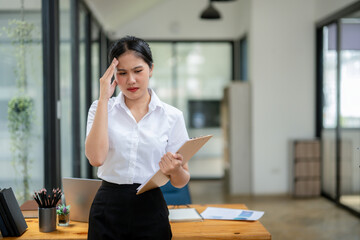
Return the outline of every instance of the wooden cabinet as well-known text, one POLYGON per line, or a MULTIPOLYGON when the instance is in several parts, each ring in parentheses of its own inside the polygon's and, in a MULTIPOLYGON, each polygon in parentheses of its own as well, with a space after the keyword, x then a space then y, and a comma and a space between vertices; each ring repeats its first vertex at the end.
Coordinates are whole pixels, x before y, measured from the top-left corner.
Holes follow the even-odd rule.
POLYGON ((321 159, 320 140, 298 140, 293 142, 294 170, 294 182, 293 193, 295 197, 312 197, 320 195, 321 185, 321 159))

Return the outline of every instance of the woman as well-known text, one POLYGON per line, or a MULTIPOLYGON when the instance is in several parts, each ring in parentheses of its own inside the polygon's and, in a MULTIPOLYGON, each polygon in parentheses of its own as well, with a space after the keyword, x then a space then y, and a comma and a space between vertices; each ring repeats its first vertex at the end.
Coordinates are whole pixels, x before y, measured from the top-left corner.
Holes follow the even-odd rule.
POLYGON ((168 217, 168 210, 159 187, 136 196, 136 188, 160 168, 162 172, 170 177, 171 184, 179 189, 188 183, 190 176, 187 164, 182 165, 183 156, 175 153, 188 138, 182 111, 160 101, 154 91, 147 87, 154 68, 151 51, 148 44, 144 40, 131 36, 127 36, 115 42, 110 49, 109 58, 113 61, 100 80, 100 95, 99 100, 95 101, 89 109, 87 127, 87 135, 85 147, 85 153, 91 165, 98 167, 98 176, 103 182, 96 195, 90 211, 88 239, 117 239, 171 239, 172 235, 168 217), (121 91, 117 97, 111 97, 118 85, 121 91), (113 75, 115 80, 110 83, 113 75))

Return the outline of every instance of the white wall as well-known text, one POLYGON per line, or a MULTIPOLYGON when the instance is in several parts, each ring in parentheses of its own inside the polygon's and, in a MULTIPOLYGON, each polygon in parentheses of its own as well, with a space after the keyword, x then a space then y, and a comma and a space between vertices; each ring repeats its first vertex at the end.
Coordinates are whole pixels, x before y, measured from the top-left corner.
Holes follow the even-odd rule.
POLYGON ((253 190, 255 194, 280 193, 287 193, 290 187, 289 171, 292 171, 288 152, 288 141, 297 138, 312 138, 314 134, 315 117, 314 113, 315 109, 314 50, 314 26, 313 22, 314 10, 314 1, 286 0, 273 0, 269 1, 253 0, 252 7, 250 41, 250 68, 249 77, 252 82, 253 89, 252 96, 253 111, 252 115, 253 123, 253 190))
POLYGON ((338 10, 354 1, 307 0, 303 1, 297 0, 253 0, 252 5, 249 49, 250 65, 249 78, 252 82, 253 90, 252 97, 253 111, 252 115, 253 123, 253 190, 255 194, 285 193, 289 192, 292 186, 292 167, 289 149, 289 141, 295 139, 314 138, 315 129, 315 22, 338 10))
POLYGON ((245 34, 248 34, 249 58, 249 79, 252 83, 252 120, 253 190, 254 194, 276 194, 289 193, 291 186, 291 160, 289 154, 289 141, 293 139, 313 138, 315 133, 315 23, 327 16, 356 1, 351 0, 240 0, 230 3, 219 3, 215 5, 225 17, 219 21, 204 21, 199 19, 199 14, 207 6, 207 0, 182 0, 180 5, 178 0, 170 0, 159 4, 137 19, 121 27, 117 32, 116 37, 132 34, 147 39, 193 39, 237 39, 245 34))

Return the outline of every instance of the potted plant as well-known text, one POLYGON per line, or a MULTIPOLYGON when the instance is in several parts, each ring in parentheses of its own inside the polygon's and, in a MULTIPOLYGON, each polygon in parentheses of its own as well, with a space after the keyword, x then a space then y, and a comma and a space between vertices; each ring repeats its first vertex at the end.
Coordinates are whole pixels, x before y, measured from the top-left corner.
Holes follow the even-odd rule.
POLYGON ((26 57, 30 49, 29 47, 32 42, 32 33, 34 29, 34 24, 26 22, 23 15, 23 1, 22 4, 22 20, 9 20, 8 27, 4 27, 3 29, 11 41, 14 48, 14 56, 16 60, 16 65, 14 69, 16 80, 16 85, 17 91, 14 97, 8 102, 8 129, 10 134, 12 158, 12 164, 16 172, 20 172, 22 176, 23 190, 18 196, 18 199, 24 201, 30 199, 31 195, 29 191, 29 186, 30 176, 29 171, 31 162, 29 156, 29 151, 31 147, 31 141, 30 141, 32 125, 34 119, 33 110, 34 104, 32 98, 27 95, 27 90, 26 57))
POLYGON ((11 146, 11 150, 13 154, 13 158, 12 163, 16 170, 20 169, 22 176, 22 181, 24 190, 23 195, 19 198, 26 200, 30 199, 29 188, 29 181, 30 177, 29 173, 30 163, 29 156, 30 142, 32 119, 33 102, 31 98, 26 96, 16 96, 9 101, 8 106, 8 129, 10 133, 11 146))
POLYGON ((70 210, 70 205, 66 205, 62 204, 57 206, 56 210, 58 218, 58 225, 61 226, 68 226, 69 222, 70 210))

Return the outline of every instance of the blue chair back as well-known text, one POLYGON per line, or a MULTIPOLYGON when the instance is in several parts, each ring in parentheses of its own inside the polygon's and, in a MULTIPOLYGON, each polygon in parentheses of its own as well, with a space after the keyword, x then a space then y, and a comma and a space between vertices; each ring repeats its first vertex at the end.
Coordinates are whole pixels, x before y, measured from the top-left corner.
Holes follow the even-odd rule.
POLYGON ((162 192, 167 205, 182 205, 191 204, 191 199, 188 185, 182 188, 177 188, 171 185, 170 180, 168 183, 161 187, 160 188, 162 192))

